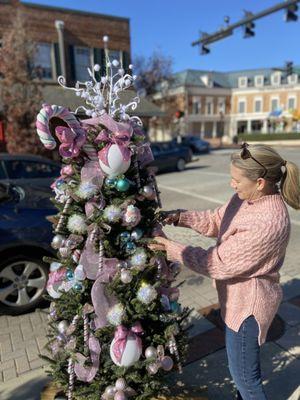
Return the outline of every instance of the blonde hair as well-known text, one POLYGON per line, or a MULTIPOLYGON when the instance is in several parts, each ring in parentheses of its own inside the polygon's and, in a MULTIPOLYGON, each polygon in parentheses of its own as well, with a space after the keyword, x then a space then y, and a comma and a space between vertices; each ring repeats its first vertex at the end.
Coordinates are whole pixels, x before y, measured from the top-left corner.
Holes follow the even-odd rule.
POLYGON ((283 159, 276 150, 269 146, 261 144, 255 145, 248 145, 247 149, 248 149, 250 153, 258 162, 257 162, 251 158, 241 159, 241 150, 232 154, 231 161, 234 166, 244 171, 244 175, 249 179, 255 181, 259 178, 262 177, 265 171, 262 166, 257 163, 259 162, 266 168, 267 172, 263 179, 279 187, 283 198, 288 205, 295 209, 300 209, 300 193, 299 170, 298 166, 292 162, 283 159))

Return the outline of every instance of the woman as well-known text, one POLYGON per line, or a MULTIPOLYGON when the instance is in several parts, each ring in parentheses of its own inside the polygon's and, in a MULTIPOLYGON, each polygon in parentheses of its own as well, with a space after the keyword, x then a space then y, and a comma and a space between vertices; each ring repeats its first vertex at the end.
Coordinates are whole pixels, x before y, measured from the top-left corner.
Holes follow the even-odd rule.
POLYGON ((163 223, 190 228, 206 236, 217 237, 217 244, 206 251, 200 247, 187 246, 156 235, 154 243, 148 245, 153 250, 166 250, 168 260, 177 260, 189 268, 199 273, 213 278, 216 282, 221 312, 226 328, 226 347, 230 372, 238 390, 237 399, 250 400, 262 400, 266 398, 262 384, 260 368, 260 347, 265 341, 268 330, 282 299, 282 292, 279 282, 279 271, 283 263, 290 233, 290 222, 285 202, 295 209, 300 209, 299 168, 293 163, 285 160, 271 147, 263 145, 249 145, 245 143, 240 151, 231 156, 231 186, 236 193, 227 204, 213 211, 182 211, 162 212, 163 223))

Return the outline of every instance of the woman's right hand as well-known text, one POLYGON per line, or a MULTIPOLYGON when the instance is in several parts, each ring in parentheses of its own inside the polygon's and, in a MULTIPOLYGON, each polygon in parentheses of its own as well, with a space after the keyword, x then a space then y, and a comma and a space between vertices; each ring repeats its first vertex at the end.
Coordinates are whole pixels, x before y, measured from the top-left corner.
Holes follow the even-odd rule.
POLYGON ((187 211, 186 210, 176 209, 178 210, 164 211, 160 211, 159 219, 160 221, 163 225, 167 224, 172 225, 170 224, 175 224, 175 226, 178 222, 180 217, 180 213, 183 211, 187 211))

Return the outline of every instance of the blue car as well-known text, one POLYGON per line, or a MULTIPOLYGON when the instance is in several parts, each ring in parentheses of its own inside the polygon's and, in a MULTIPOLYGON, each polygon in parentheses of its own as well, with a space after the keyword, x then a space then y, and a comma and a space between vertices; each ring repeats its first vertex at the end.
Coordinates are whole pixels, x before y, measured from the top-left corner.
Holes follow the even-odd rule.
POLYGON ((52 238, 52 225, 45 217, 55 214, 56 210, 50 200, 48 188, 0 183, 0 307, 1 312, 16 315, 26 312, 36 307, 43 299, 45 292, 48 273, 48 266, 43 260, 43 256, 53 256, 54 252, 50 246, 52 238))

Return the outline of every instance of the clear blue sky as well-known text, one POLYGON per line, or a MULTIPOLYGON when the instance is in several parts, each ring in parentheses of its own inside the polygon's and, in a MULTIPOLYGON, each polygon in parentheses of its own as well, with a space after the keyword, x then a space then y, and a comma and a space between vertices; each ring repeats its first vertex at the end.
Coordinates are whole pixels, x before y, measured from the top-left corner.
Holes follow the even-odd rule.
POLYGON ((300 33, 300 10, 298 22, 283 22, 284 11, 280 11, 257 21, 255 30, 256 34, 255 38, 243 39, 242 29, 236 30, 233 36, 211 45, 211 53, 205 56, 200 56, 199 47, 192 47, 191 42, 197 39, 200 31, 213 32, 224 24, 223 19, 226 15, 230 16, 231 22, 235 22, 243 16, 243 10, 257 12, 282 2, 282 0, 209 0, 104 0, 32 0, 28 2, 88 11, 130 18, 132 54, 149 56, 156 49, 160 49, 163 53, 172 57, 174 61, 174 72, 180 71, 188 68, 227 71, 252 68, 271 67, 283 65, 285 61, 294 61, 295 65, 300 65, 300 53, 299 49, 300 33))

